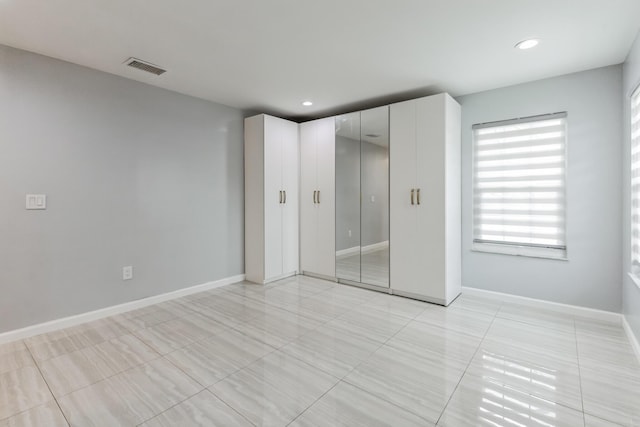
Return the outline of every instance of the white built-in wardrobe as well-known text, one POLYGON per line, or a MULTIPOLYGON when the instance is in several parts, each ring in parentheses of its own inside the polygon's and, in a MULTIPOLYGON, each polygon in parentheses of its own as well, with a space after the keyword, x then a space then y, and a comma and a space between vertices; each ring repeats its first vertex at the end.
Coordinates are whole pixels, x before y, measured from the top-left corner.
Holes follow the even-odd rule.
MULTIPOLYGON (((460 107, 447 93, 391 104, 388 116, 389 225, 388 264, 389 277, 388 286, 362 285, 368 288, 445 305, 450 304, 461 292, 460 107)), ((245 119, 245 267, 248 280, 263 283, 300 272, 336 280, 336 256, 341 252, 336 249, 336 184, 336 150, 337 118, 327 118, 298 124, 264 115, 245 119)), ((359 196, 359 203, 371 202, 376 199, 359 196)))

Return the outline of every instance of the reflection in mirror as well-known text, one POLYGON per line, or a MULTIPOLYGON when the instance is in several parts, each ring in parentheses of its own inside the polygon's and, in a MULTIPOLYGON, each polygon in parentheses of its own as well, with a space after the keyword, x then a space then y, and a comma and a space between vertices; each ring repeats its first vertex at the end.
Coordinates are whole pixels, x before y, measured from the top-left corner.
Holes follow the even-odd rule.
POLYGON ((361 205, 361 282, 384 287, 389 287, 389 107, 385 106, 361 112, 361 154, 360 159, 361 189, 362 198, 361 205))
POLYGON ((336 275, 338 279, 384 287, 389 287, 389 110, 386 106, 364 111, 338 116, 335 123, 336 129, 336 275))
POLYGON ((337 116, 335 120, 336 137, 335 141, 336 161, 335 165, 336 181, 336 278, 360 282, 360 162, 360 112, 337 116))

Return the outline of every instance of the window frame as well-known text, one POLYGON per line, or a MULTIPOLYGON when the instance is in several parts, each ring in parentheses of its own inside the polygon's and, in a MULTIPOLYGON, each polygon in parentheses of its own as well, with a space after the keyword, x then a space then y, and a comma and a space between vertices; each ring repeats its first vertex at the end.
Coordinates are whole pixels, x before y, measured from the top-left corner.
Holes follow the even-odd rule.
POLYGON ((568 121, 568 112, 559 112, 494 121, 474 124, 472 128, 471 167, 471 251, 476 252, 547 259, 552 260, 569 261, 568 238, 568 158, 569 148, 568 121), (475 130, 481 128, 499 127, 514 124, 551 120, 557 118, 564 118, 564 184, 563 189, 565 194, 564 201, 564 224, 565 244, 564 248, 555 248, 543 246, 513 243, 487 242, 475 242, 475 219, 476 197, 475 185, 476 181, 476 139, 475 130))

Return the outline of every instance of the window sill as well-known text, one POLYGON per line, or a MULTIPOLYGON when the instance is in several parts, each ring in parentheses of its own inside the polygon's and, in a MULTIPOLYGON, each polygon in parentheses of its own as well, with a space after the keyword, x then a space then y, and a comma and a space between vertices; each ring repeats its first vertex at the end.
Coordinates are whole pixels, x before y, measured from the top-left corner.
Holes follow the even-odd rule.
POLYGON ((568 261, 567 252, 562 250, 532 247, 503 245, 486 243, 474 243, 471 250, 474 252, 490 253, 494 254, 516 256, 532 258, 547 259, 561 261, 568 261))
POLYGON ((635 285, 640 289, 640 278, 636 276, 636 275, 631 272, 628 272, 628 275, 635 285))

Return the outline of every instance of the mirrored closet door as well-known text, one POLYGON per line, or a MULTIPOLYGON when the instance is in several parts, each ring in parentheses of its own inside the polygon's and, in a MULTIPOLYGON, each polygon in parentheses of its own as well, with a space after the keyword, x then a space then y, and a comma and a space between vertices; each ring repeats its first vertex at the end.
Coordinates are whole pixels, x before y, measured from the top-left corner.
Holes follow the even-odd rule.
POLYGON ((338 280, 382 287, 389 287, 389 107, 385 106, 364 111, 337 116, 335 122, 336 136, 335 143, 336 161, 335 165, 336 181, 336 276, 338 280))

